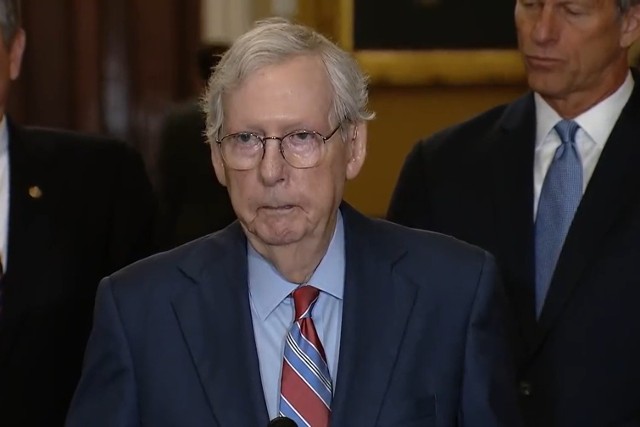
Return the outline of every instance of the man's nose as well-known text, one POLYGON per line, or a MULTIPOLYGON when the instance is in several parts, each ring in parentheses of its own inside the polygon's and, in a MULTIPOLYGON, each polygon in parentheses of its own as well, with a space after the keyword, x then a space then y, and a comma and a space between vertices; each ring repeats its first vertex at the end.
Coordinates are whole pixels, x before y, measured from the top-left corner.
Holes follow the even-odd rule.
POLYGON ((531 33, 532 40, 536 43, 541 45, 548 44, 557 40, 559 32, 559 17, 553 13, 552 9, 546 5, 544 5, 536 16, 533 25, 531 33))
POLYGON ((266 186, 274 185, 278 182, 283 179, 287 165, 285 160, 281 152, 281 142, 279 139, 272 137, 266 137, 263 146, 264 152, 263 156, 258 166, 261 179, 266 186))

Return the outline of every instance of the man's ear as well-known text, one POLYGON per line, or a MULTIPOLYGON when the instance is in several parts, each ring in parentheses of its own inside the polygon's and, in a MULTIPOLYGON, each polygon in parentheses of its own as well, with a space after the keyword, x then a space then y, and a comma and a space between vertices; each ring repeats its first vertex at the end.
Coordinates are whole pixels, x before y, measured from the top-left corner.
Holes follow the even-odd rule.
POLYGON ((26 44, 26 34, 21 27, 16 33, 9 47, 9 69, 10 73, 9 75, 11 80, 15 80, 19 77, 21 69, 22 60, 26 44))
POLYGON ((637 5, 630 6, 629 10, 622 16, 622 29, 620 41, 620 46, 623 48, 629 48, 640 39, 640 4, 635 4, 637 5))
POLYGON ((212 162, 216 176, 221 185, 227 187, 226 181, 225 168, 223 160, 221 154, 220 149, 220 145, 214 142, 215 143, 209 143, 211 151, 211 156, 212 162))
POLYGON ((349 156, 347 164, 346 174, 346 178, 350 180, 354 179, 359 173, 365 161, 367 150, 367 123, 363 121, 350 126, 348 133, 349 156))

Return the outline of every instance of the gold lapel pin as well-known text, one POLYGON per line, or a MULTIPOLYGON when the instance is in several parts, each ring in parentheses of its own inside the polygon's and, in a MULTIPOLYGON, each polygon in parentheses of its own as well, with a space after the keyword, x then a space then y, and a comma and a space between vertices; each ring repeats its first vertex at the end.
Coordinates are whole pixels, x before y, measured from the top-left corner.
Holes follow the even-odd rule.
POLYGON ((28 192, 30 197, 34 199, 39 199, 41 198, 43 194, 42 191, 39 186, 35 185, 30 187, 29 186, 28 192))

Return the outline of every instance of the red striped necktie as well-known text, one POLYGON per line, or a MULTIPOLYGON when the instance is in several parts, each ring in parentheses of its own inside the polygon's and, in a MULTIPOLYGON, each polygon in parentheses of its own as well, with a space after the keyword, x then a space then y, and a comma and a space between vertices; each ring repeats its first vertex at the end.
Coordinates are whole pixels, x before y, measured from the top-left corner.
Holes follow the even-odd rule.
POLYGON ((311 315, 313 307, 319 296, 319 290, 311 286, 301 286, 292 292, 295 308, 295 320, 287 336, 285 345, 281 384, 281 392, 279 409, 280 415, 288 417, 295 421, 300 427, 306 426, 313 427, 325 427, 329 425, 330 408, 332 396, 332 383, 326 360, 326 356, 313 322, 311 315))

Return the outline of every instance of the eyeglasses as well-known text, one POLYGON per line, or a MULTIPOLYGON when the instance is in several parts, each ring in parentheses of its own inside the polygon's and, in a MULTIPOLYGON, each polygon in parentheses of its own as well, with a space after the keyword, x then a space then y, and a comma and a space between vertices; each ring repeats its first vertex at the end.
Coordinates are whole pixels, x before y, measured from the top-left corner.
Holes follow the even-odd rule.
POLYGON ((318 132, 307 130, 298 130, 287 134, 281 137, 271 136, 263 136, 249 132, 241 132, 229 134, 215 141, 219 145, 224 162, 229 168, 237 170, 248 170, 257 166, 264 157, 266 141, 271 139, 279 141, 279 151, 287 163, 293 167, 300 169, 311 168, 319 164, 325 153, 325 142, 332 138, 342 124, 339 124, 328 136, 324 136, 318 132))

